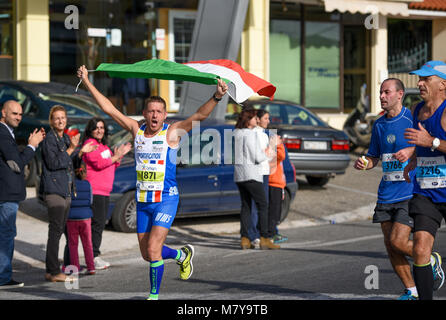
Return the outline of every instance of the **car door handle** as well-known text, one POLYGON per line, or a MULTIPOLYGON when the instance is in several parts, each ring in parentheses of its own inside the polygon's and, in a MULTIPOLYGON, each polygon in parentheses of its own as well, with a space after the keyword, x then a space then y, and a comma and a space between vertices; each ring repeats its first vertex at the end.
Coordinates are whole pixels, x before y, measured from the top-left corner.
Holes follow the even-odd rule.
POLYGON ((209 174, 208 179, 211 179, 218 180, 218 179, 217 175, 210 175, 209 174))

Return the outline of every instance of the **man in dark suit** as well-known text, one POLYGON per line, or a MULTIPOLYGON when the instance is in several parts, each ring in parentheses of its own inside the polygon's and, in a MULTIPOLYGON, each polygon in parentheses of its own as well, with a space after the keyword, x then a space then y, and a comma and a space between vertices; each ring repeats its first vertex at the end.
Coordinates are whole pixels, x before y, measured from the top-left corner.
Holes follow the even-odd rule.
POLYGON ((5 102, 1 111, 0 128, 0 232, 0 289, 19 287, 25 285, 21 282, 18 282, 12 279, 12 260, 14 249, 14 239, 16 235, 16 219, 19 202, 26 198, 26 192, 24 176, 24 168, 34 156, 35 150, 39 144, 45 137, 45 132, 43 128, 34 130, 30 135, 28 141, 28 146, 23 151, 19 151, 13 131, 20 124, 22 117, 22 107, 17 101, 10 100, 5 102))

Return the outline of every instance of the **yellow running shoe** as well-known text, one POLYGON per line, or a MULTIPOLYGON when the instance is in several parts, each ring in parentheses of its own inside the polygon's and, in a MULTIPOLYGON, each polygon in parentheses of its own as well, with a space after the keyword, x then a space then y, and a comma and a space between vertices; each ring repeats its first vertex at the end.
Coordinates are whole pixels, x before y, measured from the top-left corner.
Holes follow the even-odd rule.
POLYGON ((186 255, 185 259, 181 262, 177 262, 180 266, 180 278, 183 280, 188 280, 191 276, 193 272, 193 266, 192 261, 194 254, 194 248, 192 245, 188 244, 181 248, 181 249, 186 255))

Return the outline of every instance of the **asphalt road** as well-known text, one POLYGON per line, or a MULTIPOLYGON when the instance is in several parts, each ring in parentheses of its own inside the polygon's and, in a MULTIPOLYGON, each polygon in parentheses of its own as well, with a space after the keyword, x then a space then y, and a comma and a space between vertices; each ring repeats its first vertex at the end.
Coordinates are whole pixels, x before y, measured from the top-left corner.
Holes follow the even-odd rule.
MULTIPOLYGON (((299 177, 299 189, 296 197, 292 203, 289 218, 278 227, 289 239, 279 251, 239 250, 239 220, 237 216, 175 220, 166 243, 176 249, 187 242, 193 244, 196 250, 194 262, 194 273, 189 281, 181 281, 178 277, 178 266, 172 261, 166 262, 160 298, 164 300, 210 300, 227 301, 231 300, 282 301, 346 300, 394 300, 404 291, 388 260, 379 226, 372 223, 371 218, 381 173, 379 168, 364 172, 349 168, 346 174, 335 177, 325 187, 312 187, 299 177)), ((141 259, 135 235, 119 233, 109 229, 105 230, 102 248, 104 258, 112 263, 112 267, 93 276, 81 276, 77 286, 71 287, 63 283, 48 283, 43 280, 47 226, 45 209, 38 205, 30 189, 29 197, 21 206, 17 221, 18 231, 13 265, 15 279, 26 282, 24 288, 0 291, 0 300, 92 300, 145 300, 149 285, 148 264, 141 259)), ((444 229, 439 229, 435 250, 446 256, 446 251, 441 245, 446 241, 444 229)), ((445 288, 435 293, 435 299, 444 299, 446 294, 445 288)), ((61 249, 65 243, 61 240, 61 249)))
MULTIPOLYGON (((181 234, 173 231, 169 236, 167 242, 171 247, 178 247, 187 241, 195 246, 194 273, 188 281, 179 280, 178 273, 179 267, 172 261, 166 262, 160 298, 170 300, 344 300, 394 300, 402 293, 403 287, 393 271, 383 247, 383 240, 379 227, 366 221, 308 227, 287 230, 289 241, 283 244, 281 250, 238 250, 238 235, 194 234, 181 234), (375 270, 371 279, 369 270, 375 270)), ((44 283, 41 267, 33 267, 23 261, 15 261, 16 277, 26 282, 25 288, 4 291, 0 291, 0 299, 90 299, 145 300, 149 286, 148 265, 140 258, 138 247, 132 248, 105 256, 112 264, 111 269, 99 271, 93 276, 80 276, 77 287, 70 287, 63 283, 44 283)), ((445 229, 439 229, 435 250, 446 252, 441 245, 446 241, 445 229)), ((435 299, 446 299, 446 289, 440 289, 435 295, 435 299)))

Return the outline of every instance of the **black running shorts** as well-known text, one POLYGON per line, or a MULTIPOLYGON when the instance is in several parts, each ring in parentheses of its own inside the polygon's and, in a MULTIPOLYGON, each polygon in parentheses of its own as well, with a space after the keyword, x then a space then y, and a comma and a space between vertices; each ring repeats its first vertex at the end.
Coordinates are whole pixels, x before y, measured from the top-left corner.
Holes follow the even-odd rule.
POLYGON ((400 202, 387 204, 385 203, 377 203, 374 211, 373 220, 374 223, 380 223, 389 221, 393 222, 397 222, 408 226, 412 228, 414 227, 414 223, 413 219, 409 215, 409 200, 405 200, 400 202))
POLYGON ((409 203, 409 214, 414 220, 414 232, 421 231, 428 231, 434 238, 438 229, 441 225, 442 219, 446 219, 446 203, 435 203, 429 198, 419 194, 414 194, 412 198, 409 203))

